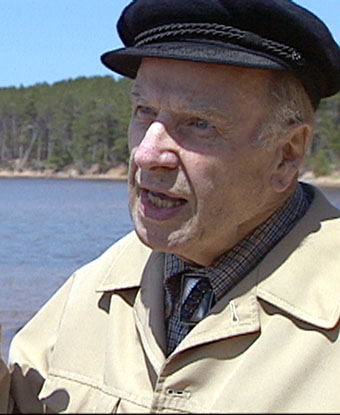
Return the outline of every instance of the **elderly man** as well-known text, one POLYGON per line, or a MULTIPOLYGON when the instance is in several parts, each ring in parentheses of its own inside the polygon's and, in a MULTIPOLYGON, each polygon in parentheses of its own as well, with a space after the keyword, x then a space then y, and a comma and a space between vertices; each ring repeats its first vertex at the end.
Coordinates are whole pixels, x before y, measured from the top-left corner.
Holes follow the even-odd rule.
POLYGON ((314 112, 322 98, 335 94, 340 88, 340 52, 326 26, 314 15, 288 0, 135 0, 123 12, 117 27, 126 48, 104 54, 101 61, 112 70, 135 79, 131 93, 132 113, 128 136, 131 158, 129 173, 129 206, 135 229, 96 260, 77 271, 32 320, 16 335, 10 350, 13 404, 21 411, 154 413, 297 412, 339 412, 340 341, 338 337, 340 312, 340 214, 316 189, 297 180, 314 123, 314 112))

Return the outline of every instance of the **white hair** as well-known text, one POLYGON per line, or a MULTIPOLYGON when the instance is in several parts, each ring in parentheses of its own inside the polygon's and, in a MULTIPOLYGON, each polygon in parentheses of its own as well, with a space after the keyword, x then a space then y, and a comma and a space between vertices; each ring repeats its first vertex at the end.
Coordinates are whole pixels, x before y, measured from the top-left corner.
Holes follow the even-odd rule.
POLYGON ((299 124, 306 122, 310 124, 314 123, 315 112, 308 96, 303 86, 295 76, 286 71, 272 71, 272 75, 268 82, 268 114, 262 123, 252 144, 259 147, 264 147, 280 137, 286 135, 290 128, 299 124))

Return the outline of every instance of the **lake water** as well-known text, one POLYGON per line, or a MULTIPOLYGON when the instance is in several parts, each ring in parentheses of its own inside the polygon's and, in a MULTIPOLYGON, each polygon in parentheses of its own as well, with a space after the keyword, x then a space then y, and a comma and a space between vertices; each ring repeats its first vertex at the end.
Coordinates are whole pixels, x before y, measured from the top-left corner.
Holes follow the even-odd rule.
MULTIPOLYGON (((34 314, 76 269, 98 256, 114 242, 131 230, 132 226, 127 207, 127 186, 125 181, 34 179, 0 179, 0 300, 0 322, 2 326, 2 357, 7 360, 9 343, 16 331, 31 318, 34 314)), ((328 198, 340 209, 340 189, 322 189, 328 198)))
POLYGON ((110 245, 132 229, 132 225, 127 208, 127 186, 125 181, 34 179, 0 179, 0 309, 0 319, 3 341, 2 356, 7 360, 9 342, 13 335, 41 306, 62 284, 73 271, 98 256, 110 245))

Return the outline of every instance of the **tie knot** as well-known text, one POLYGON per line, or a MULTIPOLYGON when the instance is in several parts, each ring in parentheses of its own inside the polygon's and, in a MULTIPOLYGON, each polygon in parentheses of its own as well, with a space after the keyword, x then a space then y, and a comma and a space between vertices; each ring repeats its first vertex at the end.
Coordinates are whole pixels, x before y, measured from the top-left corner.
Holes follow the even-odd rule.
POLYGON ((180 301, 181 305, 180 318, 182 323, 193 325, 205 317, 210 310, 214 302, 214 293, 210 281, 208 277, 193 273, 186 273, 182 275, 180 301))

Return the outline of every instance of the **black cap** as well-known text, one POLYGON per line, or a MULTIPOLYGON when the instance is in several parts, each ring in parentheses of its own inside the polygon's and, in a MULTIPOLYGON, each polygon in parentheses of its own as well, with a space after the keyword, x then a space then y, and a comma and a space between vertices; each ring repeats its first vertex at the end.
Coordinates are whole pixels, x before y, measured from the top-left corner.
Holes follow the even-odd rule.
POLYGON ((312 13, 290 0, 134 0, 122 13, 117 25, 118 33, 126 47, 102 54, 101 61, 110 69, 125 76, 135 79, 142 57, 168 58, 204 62, 227 64, 244 67, 291 71, 303 84, 315 108, 318 106, 320 99, 333 95, 340 90, 340 50, 327 27, 321 20, 312 13))

